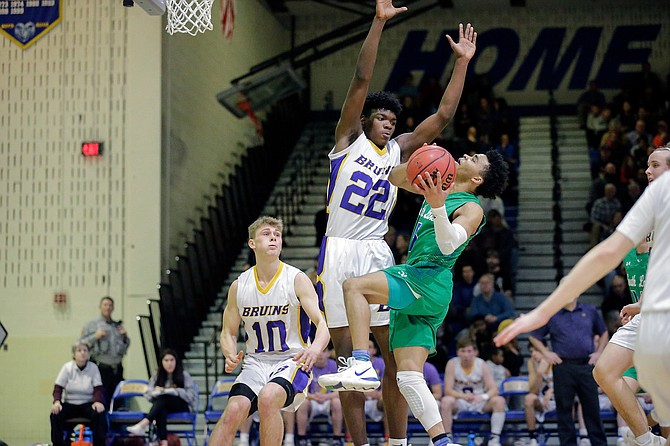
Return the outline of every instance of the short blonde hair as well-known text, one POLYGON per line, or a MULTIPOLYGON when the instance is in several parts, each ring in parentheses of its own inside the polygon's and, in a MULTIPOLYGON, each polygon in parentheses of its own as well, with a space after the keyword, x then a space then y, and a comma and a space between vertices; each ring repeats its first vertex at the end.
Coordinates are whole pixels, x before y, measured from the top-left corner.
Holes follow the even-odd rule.
POLYGON ((283 223, 281 219, 269 216, 261 216, 251 224, 248 228, 249 239, 253 239, 255 237, 256 233, 260 227, 267 225, 277 229, 281 232, 283 229, 283 223))

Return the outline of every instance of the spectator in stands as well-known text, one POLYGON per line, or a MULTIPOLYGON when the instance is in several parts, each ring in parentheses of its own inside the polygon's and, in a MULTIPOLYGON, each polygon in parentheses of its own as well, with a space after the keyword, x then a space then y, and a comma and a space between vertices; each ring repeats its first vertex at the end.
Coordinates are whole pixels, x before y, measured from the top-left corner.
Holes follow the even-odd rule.
POLYGON ((590 441, 592 446, 605 446, 607 442, 600 415, 597 386, 592 376, 593 368, 608 341, 607 329, 603 320, 596 308, 591 305, 582 303, 575 299, 552 317, 546 325, 530 332, 529 337, 534 347, 542 352, 545 359, 553 365, 553 371, 559 438, 561 446, 576 445, 573 412, 574 399, 577 394, 584 410, 584 419, 590 441), (541 340, 549 335, 553 351, 548 350, 541 340), (597 337, 597 345, 593 339, 597 337))
POLYGON ((495 147, 495 150, 502 154, 509 166, 510 176, 510 181, 517 181, 518 179, 520 163, 518 146, 510 140, 509 134, 504 133, 499 136, 498 143, 495 147))
POLYGON ((500 446, 500 438, 505 420, 505 399, 499 395, 498 389, 484 360, 478 357, 478 351, 474 342, 468 338, 463 338, 457 344, 457 357, 451 359, 446 366, 444 382, 444 395, 441 405, 441 414, 445 430, 448 436, 452 437, 453 416, 459 412, 467 411, 491 413, 491 436, 488 443, 489 446, 500 446))
POLYGON ((633 129, 635 125, 636 117, 630 100, 624 100, 621 105, 621 109, 616 115, 614 119, 617 123, 619 127, 622 132, 627 132, 633 129))
POLYGON ((440 85, 438 76, 430 73, 425 75, 419 86, 419 101, 422 107, 428 115, 433 113, 437 110, 444 88, 440 85))
POLYGON ((593 204, 597 199, 604 196, 604 189, 606 184, 610 183, 614 184, 617 180, 617 167, 611 162, 606 164, 603 168, 599 170, 598 174, 592 181, 589 194, 589 198, 585 207, 588 214, 590 215, 593 204))
POLYGON ((493 208, 486 215, 488 220, 479 235, 475 238, 478 248, 485 252, 491 250, 495 250, 499 255, 503 280, 502 289, 511 291, 513 296, 515 290, 514 279, 518 262, 518 243, 515 233, 506 226, 502 214, 493 208))
POLYGON ((591 225, 592 223, 590 242, 590 247, 595 246, 601 239, 601 233, 608 228, 612 221, 612 217, 616 211, 621 211, 621 204, 616 195, 617 192, 616 187, 612 182, 605 185, 604 192, 604 196, 595 201, 591 210, 591 225))
MULTIPOLYGON (((529 437, 528 446, 538 446, 537 437, 536 422, 544 422, 544 416, 547 412, 555 410, 556 404, 554 397, 553 373, 552 364, 544 358, 541 351, 534 347, 533 343, 529 342, 529 350, 531 355, 527 363, 529 393, 525 396, 524 403, 525 416, 529 437)), ((540 340, 545 347, 546 349, 546 341, 540 340)))
POLYGON ((332 427, 333 435, 333 446, 339 446, 343 444, 343 417, 342 408, 338 393, 327 390, 318 385, 318 377, 324 374, 337 372, 337 364, 330 356, 332 351, 327 348, 324 351, 320 352, 312 368, 312 375, 313 377, 308 389, 307 401, 300 405, 296 412, 297 432, 297 446, 309 446, 309 441, 307 435, 309 424, 316 416, 321 415, 327 416, 332 427))
MULTIPOLYGON (((510 372, 511 376, 521 376, 521 369, 524 363, 523 354, 516 338, 514 338, 509 342, 501 346, 503 353, 503 361, 502 365, 510 372)), ((513 322, 513 319, 505 319, 499 323, 497 332, 501 332, 505 328, 513 322)))
POLYGON ((105 409, 104 389, 98 366, 89 360, 89 348, 86 343, 79 341, 72 348, 73 360, 65 363, 62 367, 55 381, 53 392, 53 401, 50 418, 51 428, 51 441, 54 446, 64 446, 70 442, 64 439, 65 420, 82 417, 90 420, 90 425, 93 435, 93 446, 105 446, 107 423, 105 409))
POLYGON ((404 263, 401 259, 403 255, 407 255, 408 251, 410 238, 410 234, 405 232, 399 232, 396 237, 395 244, 392 250, 393 251, 394 259, 396 264, 404 263))
POLYGON ((477 128, 473 125, 468 128, 466 137, 464 141, 464 153, 469 155, 473 155, 479 153, 483 153, 487 151, 487 146, 479 137, 477 128))
POLYGON ((514 309, 508 297, 504 294, 495 290, 494 285, 494 275, 487 273, 480 277, 479 281, 480 293, 474 296, 467 316, 471 318, 477 315, 483 315, 490 331, 495 331, 501 320, 515 317, 514 309))
MULTIPOLYGON (((463 139, 467 137, 469 129, 474 126, 475 122, 473 114, 469 107, 468 103, 465 101, 461 101, 458 109, 455 114, 454 121, 454 129, 456 137, 463 139)), ((460 152, 454 153, 454 158, 457 159, 465 153, 465 147, 462 147, 460 152)))
POLYGON ((586 125, 587 116, 592 105, 597 105, 601 107, 606 106, 606 99, 604 94, 600 91, 596 80, 591 80, 587 91, 583 92, 579 97, 577 103, 577 113, 580 127, 585 129, 586 125))
POLYGON ((144 436, 151 422, 155 422, 157 436, 159 440, 159 446, 167 446, 167 415, 171 413, 184 412, 193 412, 198 396, 195 391, 194 382, 189 373, 183 369, 182 363, 177 353, 170 349, 164 349, 159 356, 159 367, 150 379, 146 397, 152 402, 152 406, 146 417, 136 424, 127 428, 131 434, 144 436))
POLYGON ((490 347, 492 344, 492 334, 488 330, 486 322, 483 315, 478 315, 473 317, 469 327, 462 329, 456 336, 457 345, 462 339, 467 338, 471 340, 476 347, 478 352, 480 351, 484 352, 489 351, 490 347))
POLYGON ((668 127, 666 121, 658 121, 657 126, 657 131, 652 140, 652 147, 658 148, 667 144, 670 140, 670 135, 668 132, 668 127))
POLYGON ((91 361, 97 365, 101 375, 105 393, 105 402, 109 403, 116 387, 123 379, 123 368, 122 361, 130 345, 130 340, 122 321, 116 321, 111 318, 114 311, 114 300, 109 296, 104 296, 99 302, 100 316, 86 324, 83 328, 79 340, 87 345, 90 350, 91 361))
POLYGON ((648 143, 651 143, 652 137, 647 131, 647 125, 644 119, 637 118, 634 129, 630 131, 626 134, 626 142, 629 148, 637 144, 639 139, 641 138, 645 139, 648 143))
POLYGON ((455 276, 452 298, 449 306, 449 310, 445 321, 451 324, 454 332, 458 332, 467 326, 466 317, 467 311, 472 302, 473 296, 473 291, 476 284, 474 267, 469 264, 464 264, 460 266, 460 271, 455 276))
MULTIPOLYGON (((511 275, 508 265, 503 264, 500 255, 496 249, 488 249, 486 252, 484 273, 488 273, 494 275, 494 286, 496 291, 501 291, 509 297, 513 297, 513 287, 511 275)), ((474 296, 481 293, 479 283, 478 283, 473 291, 474 296)))
MULTIPOLYGON (((645 167, 647 163, 647 159, 654 149, 654 148, 646 138, 640 137, 637 141, 635 145, 631 148, 630 152, 633 156, 637 167, 645 167)), ((644 182, 639 184, 645 184, 644 182)))
POLYGON ((596 104, 592 104, 586 120, 586 132, 587 146, 591 149, 599 147, 602 137, 608 129, 608 123, 606 119, 606 116, 603 112, 604 108, 600 105, 596 104))
POLYGON ((482 96, 479 101, 476 118, 476 126, 480 141, 488 146, 490 145, 491 140, 490 136, 494 123, 494 117, 493 112, 489 98, 482 96))
POLYGON ((486 356, 490 357, 485 361, 490 371, 494 381, 499 389, 503 381, 507 378, 511 376, 510 371, 505 368, 503 364, 504 360, 504 353, 503 349, 498 347, 492 346, 489 353, 486 356))
POLYGON ((611 285, 602 302, 601 307, 601 311, 604 319, 607 319, 606 315, 613 311, 619 313, 623 307, 630 303, 630 291, 628 287, 627 279, 624 275, 616 274, 611 281, 611 285))

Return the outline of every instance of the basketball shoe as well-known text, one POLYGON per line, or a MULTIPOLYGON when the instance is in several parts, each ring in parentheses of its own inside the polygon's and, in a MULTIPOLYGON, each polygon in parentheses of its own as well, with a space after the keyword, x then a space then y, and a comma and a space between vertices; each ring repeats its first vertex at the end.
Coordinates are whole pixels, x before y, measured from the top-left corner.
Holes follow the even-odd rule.
MULTIPOLYGON (((635 435, 629 427, 624 427, 622 430, 622 436, 626 444, 630 446, 643 446, 637 442, 635 435)), ((654 434, 650 432, 650 439, 649 443, 644 444, 644 446, 663 446, 666 442, 665 438, 654 434)))
POLYGON ((343 391, 341 390, 352 391, 368 392, 374 390, 380 386, 380 381, 373 366, 371 361, 366 361, 358 360, 353 357, 350 357, 345 360, 343 358, 339 358, 344 365, 339 367, 337 373, 323 375, 319 377, 318 382, 322 387, 332 391, 343 391))

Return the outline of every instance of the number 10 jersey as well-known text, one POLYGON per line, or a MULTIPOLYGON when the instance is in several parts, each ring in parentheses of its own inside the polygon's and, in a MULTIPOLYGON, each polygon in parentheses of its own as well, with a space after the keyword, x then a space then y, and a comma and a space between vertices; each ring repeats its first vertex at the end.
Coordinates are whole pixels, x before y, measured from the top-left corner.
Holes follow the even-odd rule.
POLYGON ((382 239, 388 229, 388 220, 397 200, 397 188, 388 181, 389 174, 392 168, 400 163, 401 155, 399 146, 395 140, 390 140, 384 149, 380 149, 362 133, 349 147, 338 153, 329 152, 330 166, 330 175, 327 194, 329 217, 325 236, 359 240, 382 239))
POLYGON ((301 271, 280 261, 280 266, 270 283, 264 289, 260 286, 256 274, 256 267, 251 268, 240 275, 238 279, 237 300, 238 310, 243 322, 246 333, 246 338, 247 355, 263 358, 269 358, 278 359, 284 357, 290 357, 309 345, 310 320, 302 308, 295 292, 295 278, 301 271))

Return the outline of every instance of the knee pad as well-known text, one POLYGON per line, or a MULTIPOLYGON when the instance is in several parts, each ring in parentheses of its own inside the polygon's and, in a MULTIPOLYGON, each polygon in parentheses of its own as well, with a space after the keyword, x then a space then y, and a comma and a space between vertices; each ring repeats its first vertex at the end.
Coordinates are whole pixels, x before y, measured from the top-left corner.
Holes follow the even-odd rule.
POLYGON ((423 374, 419 372, 409 371, 399 371, 396 376, 399 389, 406 400, 415 417, 420 421, 422 425, 427 431, 436 424, 442 421, 441 418, 438 405, 426 383, 423 374))

